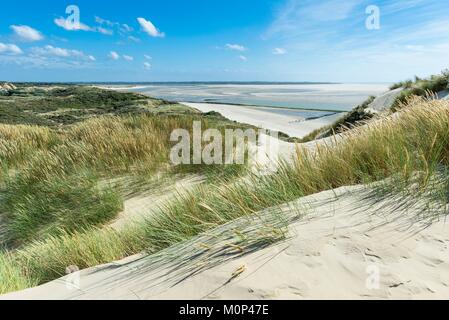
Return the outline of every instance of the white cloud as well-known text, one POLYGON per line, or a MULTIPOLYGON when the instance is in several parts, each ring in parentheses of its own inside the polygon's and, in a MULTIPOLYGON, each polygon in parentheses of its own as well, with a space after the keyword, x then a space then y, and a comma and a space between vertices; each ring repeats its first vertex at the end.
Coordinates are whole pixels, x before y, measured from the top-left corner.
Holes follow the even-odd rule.
POLYGON ((150 63, 146 62, 144 62, 143 66, 144 64, 144 67, 145 70, 150 70, 152 66, 150 63))
POLYGON ((143 31, 147 33, 149 35, 153 37, 163 37, 166 35, 165 34, 161 32, 156 28, 152 22, 143 18, 139 17, 137 20, 141 26, 143 31))
MULTIPOLYGON (((119 33, 128 33, 133 31, 134 29, 128 25, 126 24, 122 24, 118 22, 111 21, 106 19, 104 19, 98 16, 95 16, 95 22, 101 25, 105 25, 109 27, 109 28, 113 28, 119 31, 119 33)), ((96 29, 100 32, 101 32, 100 29, 102 27, 97 27, 96 29)), ((111 29, 110 32, 113 32, 111 29)))
POLYGON ((12 44, 5 44, 0 42, 0 54, 2 53, 6 53, 11 54, 18 55, 23 53, 21 49, 16 45, 12 44))
POLYGON ((247 61, 247 57, 242 55, 241 56, 240 54, 239 59, 243 61, 247 61))
MULTIPOLYGON (((97 32, 106 35, 110 35, 110 36, 114 34, 113 30, 102 27, 103 26, 91 27, 82 23, 74 24, 67 20, 62 17, 61 17, 54 20, 55 24, 60 27, 68 31, 78 31, 97 32)), ((115 24, 107 20, 102 19, 98 17, 95 17, 97 23, 104 24, 112 28, 115 24)))
POLYGON ((122 26, 121 24, 120 30, 123 32, 130 32, 134 31, 134 29, 128 25, 127 24, 123 24, 122 26))
POLYGON ((113 30, 107 29, 102 27, 98 27, 94 29, 100 33, 107 35, 113 35, 114 31, 113 33, 113 30))
POLYGON ((62 58, 74 58, 86 60, 95 61, 96 59, 91 55, 87 55, 82 51, 63 48, 51 46, 52 45, 48 45, 44 47, 36 47, 31 49, 31 53, 32 52, 31 56, 41 56, 39 57, 46 56, 50 56, 62 58))
POLYGON ((38 69, 45 70, 51 69, 58 70, 65 70, 82 69, 91 66, 91 64, 78 60, 63 59, 56 57, 51 58, 46 56, 28 55, 12 56, 0 55, 0 64, 10 64, 16 66, 22 66, 28 68, 38 69))
POLYGON ((123 58, 127 61, 133 61, 134 59, 134 57, 127 55, 123 55, 123 58))
POLYGON ((136 43, 140 43, 142 41, 138 38, 133 36, 128 36, 128 40, 132 41, 136 43))
POLYGON ((110 58, 114 60, 118 60, 120 59, 120 55, 116 52, 115 51, 111 51, 109 55, 110 58))
POLYGON ((28 41, 38 41, 43 39, 44 38, 42 34, 37 30, 25 25, 19 25, 21 26, 15 25, 11 25, 10 27, 15 33, 17 35, 22 39, 28 41))
POLYGON ((92 28, 82 23, 74 24, 70 23, 69 21, 62 17, 54 19, 54 23, 58 26, 68 31, 94 31, 92 28))
POLYGON ((283 48, 276 48, 273 50, 273 54, 278 55, 285 55, 287 52, 287 50, 283 48))
POLYGON ((240 51, 242 52, 247 50, 247 48, 241 45, 237 44, 226 44, 226 47, 231 50, 240 51))
POLYGON ((52 55, 62 57, 67 57, 71 56, 72 53, 67 49, 55 47, 49 45, 42 48, 34 48, 33 51, 38 54, 45 55, 52 55))
POLYGON ((100 18, 102 17, 95 16, 95 22, 96 22, 100 24, 105 24, 110 27, 113 27, 116 23, 113 22, 106 19, 100 18))
POLYGON ((144 57, 144 58, 148 60, 152 60, 152 57, 149 55, 145 54, 144 57))

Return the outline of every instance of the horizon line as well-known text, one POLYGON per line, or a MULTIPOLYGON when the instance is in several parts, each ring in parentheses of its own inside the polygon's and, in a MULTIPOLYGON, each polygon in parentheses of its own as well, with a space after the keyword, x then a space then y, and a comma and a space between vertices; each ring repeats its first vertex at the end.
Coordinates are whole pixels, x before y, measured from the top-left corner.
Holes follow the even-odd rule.
POLYGON ((349 82, 317 81, 22 81, 0 80, 0 83, 7 83, 7 82, 19 84, 87 84, 114 84, 118 85, 145 84, 244 84, 311 84, 389 84, 392 82, 371 82, 367 81, 359 82, 349 82))

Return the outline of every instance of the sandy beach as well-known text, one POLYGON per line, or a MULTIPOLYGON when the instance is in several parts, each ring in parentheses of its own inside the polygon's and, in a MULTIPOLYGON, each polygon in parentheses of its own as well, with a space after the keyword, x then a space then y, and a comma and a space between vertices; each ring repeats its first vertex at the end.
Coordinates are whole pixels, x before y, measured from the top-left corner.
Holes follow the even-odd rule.
POLYGON ((256 126, 262 128, 285 133, 292 137, 296 137, 301 138, 307 135, 313 131, 327 125, 331 124, 344 115, 346 113, 338 113, 312 120, 307 120, 301 117, 271 112, 265 110, 259 107, 205 103, 193 103, 183 102, 183 104, 196 109, 202 112, 209 112, 213 111, 218 112, 227 118, 231 120, 256 126))

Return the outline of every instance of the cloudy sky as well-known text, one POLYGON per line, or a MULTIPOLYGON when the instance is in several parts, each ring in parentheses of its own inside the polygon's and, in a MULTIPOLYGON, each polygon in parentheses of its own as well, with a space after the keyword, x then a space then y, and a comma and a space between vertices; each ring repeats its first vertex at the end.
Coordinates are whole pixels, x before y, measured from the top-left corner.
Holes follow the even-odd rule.
POLYGON ((19 5, 11 1, 3 3, 0 13, 0 80, 19 81, 280 81, 391 82, 408 78, 414 75, 425 76, 449 67, 449 0, 266 0, 188 1, 182 0, 74 1, 70 3, 52 0, 24 1, 19 5), (79 10, 79 23, 74 24, 77 9, 68 5, 75 5, 79 10), (380 19, 375 19, 378 10, 380 19))

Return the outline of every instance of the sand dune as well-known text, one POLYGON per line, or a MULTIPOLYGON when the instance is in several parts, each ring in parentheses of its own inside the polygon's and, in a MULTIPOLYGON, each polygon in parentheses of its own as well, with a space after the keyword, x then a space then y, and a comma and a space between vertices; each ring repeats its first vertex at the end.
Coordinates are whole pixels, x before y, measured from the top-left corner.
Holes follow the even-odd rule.
POLYGON ((449 297, 449 227, 444 220, 417 219, 424 208, 423 203, 409 199, 402 201, 394 198, 380 199, 364 186, 356 186, 337 189, 306 197, 277 209, 271 209, 261 212, 248 223, 246 218, 235 221, 185 243, 168 249, 156 255, 135 257, 119 262, 93 268, 39 287, 1 297, 5 299, 365 299, 443 299, 449 297), (274 210, 289 219, 289 238, 272 246, 257 242, 237 250, 227 245, 235 242, 236 230, 243 230, 248 236, 255 235, 271 216, 274 210), (74 278, 79 280, 80 288, 74 288, 70 284, 74 278))

